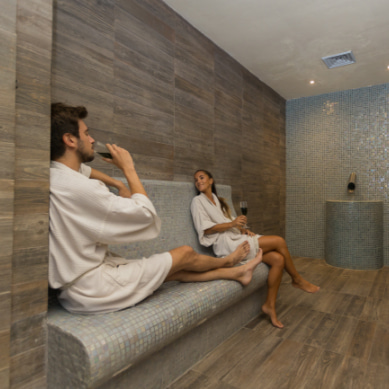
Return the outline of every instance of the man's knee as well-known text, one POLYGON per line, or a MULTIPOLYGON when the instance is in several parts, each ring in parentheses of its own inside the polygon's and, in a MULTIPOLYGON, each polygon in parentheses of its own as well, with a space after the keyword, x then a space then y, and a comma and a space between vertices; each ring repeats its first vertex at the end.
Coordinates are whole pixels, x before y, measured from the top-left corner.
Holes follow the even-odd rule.
POLYGON ((174 265, 178 265, 178 267, 182 268, 182 266, 192 262, 195 260, 196 253, 192 247, 185 245, 186 246, 181 246, 170 251, 171 254, 173 259, 173 263, 174 265))
POLYGON ((181 246, 182 252, 183 250, 183 255, 185 258, 186 259, 190 260, 194 258, 196 253, 192 247, 185 245, 183 246, 181 246))

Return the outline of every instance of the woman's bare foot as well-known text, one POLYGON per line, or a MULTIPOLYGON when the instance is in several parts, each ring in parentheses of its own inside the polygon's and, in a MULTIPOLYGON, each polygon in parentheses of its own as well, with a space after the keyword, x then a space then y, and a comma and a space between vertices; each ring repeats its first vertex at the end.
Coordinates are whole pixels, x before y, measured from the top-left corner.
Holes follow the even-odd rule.
POLYGON ((224 258, 228 261, 226 265, 223 265, 226 267, 233 266, 238 263, 245 259, 248 254, 250 250, 250 246, 247 240, 246 242, 241 243, 234 252, 224 258))
POLYGON ((239 274, 236 280, 242 284, 243 286, 247 286, 251 281, 253 272, 258 265, 262 262, 262 249, 259 249, 259 250, 255 258, 243 265, 236 268, 238 270, 239 274))
POLYGON ((292 280, 292 285, 297 288, 301 289, 306 292, 311 293, 315 293, 321 288, 307 281, 301 277, 301 278, 296 280, 292 280))
POLYGON ((262 307, 262 312, 269 316, 270 319, 273 326, 281 329, 285 326, 277 319, 275 308, 272 308, 265 303, 262 307))

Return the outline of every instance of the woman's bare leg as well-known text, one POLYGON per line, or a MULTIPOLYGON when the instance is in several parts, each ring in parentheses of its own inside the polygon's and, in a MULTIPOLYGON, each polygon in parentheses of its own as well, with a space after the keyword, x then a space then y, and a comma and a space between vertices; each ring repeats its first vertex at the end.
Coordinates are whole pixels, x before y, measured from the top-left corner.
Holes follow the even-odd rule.
POLYGON ((283 256, 275 251, 267 252, 263 257, 263 262, 270 266, 268 278, 268 291, 266 301, 262 307, 262 311, 269 316, 273 326, 280 328, 284 327, 282 323, 278 320, 276 312, 276 301, 279 288, 282 279, 283 271, 285 265, 285 261, 283 256))
POLYGON ((292 279, 292 285, 305 291, 311 293, 317 292, 321 288, 304 279, 297 271, 294 265, 286 243, 284 239, 278 236, 262 236, 258 239, 259 245, 263 250, 264 255, 265 254, 271 251, 275 251, 279 253, 284 257, 285 261, 285 269, 292 279))
POLYGON ((166 281, 170 281, 174 280, 184 282, 200 282, 216 280, 222 279, 233 280, 240 282, 244 286, 248 285, 251 281, 253 272, 257 265, 262 262, 262 250, 260 250, 255 258, 243 265, 235 267, 221 268, 203 272, 186 271, 186 270, 179 271, 167 277, 166 281))
POLYGON ((244 259, 250 251, 249 243, 246 241, 241 244, 238 247, 233 253, 223 258, 219 258, 203 255, 196 252, 189 246, 182 246, 172 250, 169 252, 172 256, 172 267, 168 275, 169 276, 183 270, 193 272, 203 272, 223 267, 231 267, 244 259))

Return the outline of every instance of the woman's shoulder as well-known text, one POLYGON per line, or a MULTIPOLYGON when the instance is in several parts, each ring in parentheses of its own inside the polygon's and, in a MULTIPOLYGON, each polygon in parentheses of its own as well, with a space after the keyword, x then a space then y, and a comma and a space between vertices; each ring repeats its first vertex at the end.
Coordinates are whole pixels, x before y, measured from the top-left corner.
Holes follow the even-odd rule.
POLYGON ((192 202, 191 200, 191 205, 193 205, 200 204, 201 200, 201 193, 193 197, 192 202))

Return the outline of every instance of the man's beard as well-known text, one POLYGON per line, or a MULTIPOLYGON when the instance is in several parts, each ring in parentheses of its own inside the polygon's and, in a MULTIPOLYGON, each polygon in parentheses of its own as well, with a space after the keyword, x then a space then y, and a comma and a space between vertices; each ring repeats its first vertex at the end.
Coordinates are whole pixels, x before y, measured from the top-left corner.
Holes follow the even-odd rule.
POLYGON ((78 140, 78 144, 77 153, 79 157, 81 162, 84 163, 93 161, 95 157, 94 151, 92 150, 93 151, 89 154, 85 151, 84 142, 80 140, 78 140))

